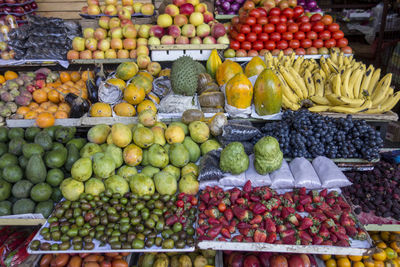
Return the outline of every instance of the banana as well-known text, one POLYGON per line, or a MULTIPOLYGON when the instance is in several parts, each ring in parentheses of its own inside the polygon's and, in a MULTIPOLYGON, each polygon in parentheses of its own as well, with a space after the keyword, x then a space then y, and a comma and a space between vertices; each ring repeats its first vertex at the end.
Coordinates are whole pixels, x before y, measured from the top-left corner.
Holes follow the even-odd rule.
POLYGON ((290 109, 295 111, 301 108, 301 106, 295 103, 290 102, 283 94, 282 97, 282 102, 283 106, 287 109, 290 109))
POLYGON ((310 64, 304 71, 304 73, 307 71, 311 74, 314 69, 314 65, 312 64, 310 64))
POLYGON ((282 75, 289 86, 297 95, 300 99, 304 99, 307 98, 303 95, 303 91, 302 90, 297 84, 292 76, 286 68, 282 66, 280 66, 279 69, 279 71, 282 75))
POLYGON ((293 67, 297 72, 299 71, 302 64, 302 62, 304 59, 302 61, 302 57, 298 57, 295 61, 293 65, 293 67))
POLYGON ((313 112, 325 112, 329 110, 330 108, 330 106, 320 105, 316 105, 314 106, 313 106, 307 109, 310 111, 313 112))
POLYGON ((363 104, 359 107, 340 106, 334 106, 329 108, 329 111, 341 113, 351 114, 360 112, 368 110, 372 106, 372 102, 369 100, 365 100, 363 104))
POLYGON ((325 96, 326 96, 330 94, 333 94, 332 87, 332 86, 331 82, 326 82, 325 85, 325 94, 324 92, 325 96))
POLYGON ((372 99, 374 99, 378 96, 376 95, 382 94, 386 92, 391 83, 392 78, 392 74, 390 73, 388 73, 378 82, 373 92, 372 93, 372 99))
POLYGON ((295 58, 295 53, 293 53, 289 56, 290 60, 290 65, 292 66, 294 62, 295 58))
POLYGON ((316 96, 320 96, 320 97, 324 96, 324 83, 325 83, 323 79, 319 73, 318 72, 313 75, 314 79, 315 91, 315 93, 316 96))
POLYGON ((338 68, 336 64, 330 59, 332 58, 328 58, 326 61, 327 64, 331 72, 336 73, 338 73, 338 68))
POLYGON ((331 52, 330 58, 332 62, 336 65, 339 65, 337 64, 338 62, 338 57, 337 53, 333 51, 334 52, 331 52))
POLYGON ((304 75, 304 80, 309 93, 308 95, 311 96, 315 95, 315 87, 313 79, 311 73, 308 69, 306 69, 304 75))
POLYGON ((329 101, 331 104, 331 106, 342 106, 347 104, 345 103, 339 99, 340 96, 334 93, 330 93, 332 94, 325 94, 325 96, 329 101))
POLYGON ((337 63, 338 67, 343 67, 344 65, 344 56, 343 52, 340 52, 339 56, 338 57, 337 63))
POLYGON ((381 70, 379 67, 377 70, 376 68, 372 76, 368 86, 368 94, 371 96, 373 93, 376 86, 378 82, 380 77, 381 70))
POLYGON ((362 99, 353 99, 346 97, 341 96, 334 94, 329 94, 331 95, 326 95, 326 97, 333 105, 338 106, 354 107, 356 108, 362 106, 365 101, 362 99))
POLYGON ((368 87, 372 76, 374 71, 374 67, 371 65, 370 64, 366 71, 361 84, 361 91, 363 94, 367 94, 368 92, 368 87))
POLYGON ((356 69, 352 74, 350 78, 348 87, 347 91, 349 95, 350 98, 355 98, 354 91, 354 86, 359 75, 361 71, 361 69, 356 69))
POLYGON ((323 71, 325 72, 326 76, 330 76, 329 75, 331 72, 329 66, 328 66, 324 57, 321 57, 320 60, 320 65, 323 71))
POLYGON ((341 81, 340 74, 336 74, 332 79, 332 89, 334 93, 335 94, 339 96, 342 95, 341 88, 341 81))
POLYGON ((302 78, 292 67, 288 67, 287 69, 294 79, 295 83, 297 83, 299 87, 302 91, 303 93, 304 99, 308 98, 308 91, 305 84, 303 79, 302 78))
POLYGON ((400 99, 400 93, 399 91, 395 93, 392 98, 387 101, 382 105, 381 106, 383 112, 385 112, 389 111, 397 104, 400 99))
POLYGON ((349 57, 344 57, 343 60, 343 64, 347 66, 351 65, 350 64, 350 62, 349 57))
POLYGON ((326 80, 327 76, 325 72, 320 68, 319 67, 319 72, 321 76, 324 80, 326 80))
POLYGON ((279 52, 277 57, 280 62, 284 56, 283 50, 279 50, 281 51, 279 52))
POLYGON ((267 51, 264 56, 264 60, 267 64, 267 61, 272 61, 273 59, 272 54, 268 51, 267 51))
POLYGON ((361 68, 359 73, 357 77, 356 78, 353 89, 354 95, 355 98, 359 98, 362 97, 361 88, 362 77, 364 76, 365 71, 366 70, 361 68))
POLYGON ((328 106, 332 103, 325 97, 320 96, 314 95, 316 96, 311 96, 310 99, 315 103, 319 105, 326 105, 328 106))
POLYGON ((380 98, 376 99, 372 99, 371 101, 373 102, 373 107, 377 107, 381 105, 387 101, 392 97, 393 97, 394 89, 390 87, 389 88, 386 94, 382 94, 383 96, 384 97, 379 97, 380 95, 377 96, 380 98))
POLYGON ((299 103, 300 100, 298 96, 293 91, 286 82, 285 80, 279 71, 275 71, 275 73, 282 84, 282 90, 283 94, 288 100, 289 101, 293 103, 299 103))
POLYGON ((352 73, 352 69, 351 68, 347 68, 343 74, 342 78, 341 76, 342 84, 341 90, 342 92, 342 96, 350 97, 349 90, 348 91, 350 77, 352 73))

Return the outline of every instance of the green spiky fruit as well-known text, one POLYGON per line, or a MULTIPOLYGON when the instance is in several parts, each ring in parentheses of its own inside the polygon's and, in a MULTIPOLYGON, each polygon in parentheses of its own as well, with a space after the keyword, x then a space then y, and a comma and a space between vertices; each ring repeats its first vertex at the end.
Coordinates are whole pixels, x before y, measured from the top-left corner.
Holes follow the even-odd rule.
POLYGON ((172 89, 175 94, 190 96, 194 95, 197 89, 197 84, 199 71, 199 67, 196 63, 191 57, 187 56, 182 56, 173 63, 171 71, 171 75, 170 77, 171 81, 172 89))
POLYGON ((197 61, 195 61, 198 74, 205 73, 207 72, 205 67, 204 66, 204 65, 197 61))

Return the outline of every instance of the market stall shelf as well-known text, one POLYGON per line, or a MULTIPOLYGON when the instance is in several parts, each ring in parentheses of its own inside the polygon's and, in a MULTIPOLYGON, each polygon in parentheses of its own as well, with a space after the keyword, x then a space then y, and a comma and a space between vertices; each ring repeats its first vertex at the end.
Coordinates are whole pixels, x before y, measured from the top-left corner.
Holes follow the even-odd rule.
POLYGON ((44 218, 42 214, 19 214, 17 215, 0 216, 0 226, 31 226, 42 225, 46 223, 46 219, 44 218))
POLYGON ((199 60, 204 61, 208 59, 213 49, 222 50, 228 48, 228 45, 222 44, 215 44, 183 45, 176 44, 172 45, 150 45, 149 48, 151 51, 151 59, 154 61, 172 61, 177 59, 182 56, 186 55, 191 56, 195 60, 199 60))
POLYGON ((131 59, 76 59, 69 62, 72 64, 119 64, 123 62, 126 62, 135 61, 131 59))
MULTIPOLYGON (((35 126, 35 119, 24 120, 22 119, 19 120, 15 119, 8 119, 7 121, 6 119, 7 126, 11 128, 20 127, 25 128, 35 126)), ((68 126, 75 126, 73 127, 81 126, 81 118, 76 119, 72 119, 70 118, 68 119, 58 119, 55 121, 55 125, 68 126)))

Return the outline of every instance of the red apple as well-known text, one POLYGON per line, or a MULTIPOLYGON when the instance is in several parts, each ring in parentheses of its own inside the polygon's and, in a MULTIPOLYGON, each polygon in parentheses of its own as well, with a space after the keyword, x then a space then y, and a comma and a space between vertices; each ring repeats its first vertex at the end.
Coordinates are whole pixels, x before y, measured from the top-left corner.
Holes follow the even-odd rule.
POLYGON ((131 17, 131 12, 125 7, 124 7, 118 12, 118 16, 120 20, 126 19, 130 19, 131 17))
POLYGON ((193 36, 190 40, 190 44, 202 44, 202 39, 200 37, 196 36, 194 38, 193 36))
POLYGON ((198 26, 197 25, 196 31, 196 35, 202 38, 207 36, 210 35, 211 28, 210 27, 208 24, 202 24, 198 26))
POLYGON ((113 38, 111 41, 111 49, 112 49, 116 50, 121 49, 123 48, 123 44, 122 40, 117 38, 113 38))
POLYGON ((119 27, 121 26, 121 22, 119 18, 114 17, 110 19, 109 22, 109 29, 110 29, 114 28, 119 27))
POLYGON ((301 259, 303 260, 304 266, 305 267, 311 267, 311 262, 309 256, 305 254, 300 254, 301 259))
POLYGON ((136 49, 136 39, 128 38, 123 40, 123 48, 129 50, 136 49))
POLYGON ((179 7, 187 2, 185 1, 187 0, 172 0, 172 3, 177 6, 179 7))
POLYGON ((179 7, 173 4, 170 4, 166 6, 164 13, 168 14, 173 17, 174 17, 179 14, 179 7))
POLYGON ((186 3, 180 6, 180 14, 189 15, 191 15, 194 11, 194 7, 193 5, 189 3, 186 3))
POLYGON ((107 31, 105 29, 101 28, 97 28, 94 33, 93 35, 95 39, 100 40, 102 40, 106 38, 107 36, 107 31))
POLYGON ((92 28, 85 28, 83 32, 83 37, 87 39, 88 38, 93 38, 94 36, 94 29, 92 28))
POLYGON ((113 5, 107 5, 104 10, 104 14, 111 16, 113 16, 117 15, 118 12, 116 7, 113 5))
POLYGON ((185 24, 182 28, 182 35, 183 35, 190 38, 190 37, 194 37, 196 34, 196 29, 194 25, 190 24, 185 24))
POLYGON ((85 40, 85 45, 86 49, 90 50, 91 51, 95 51, 97 48, 97 40, 93 38, 89 38, 85 40))
POLYGON ((236 56, 239 57, 247 57, 247 51, 243 49, 238 49, 236 52, 236 56))
POLYGON ((188 19, 186 15, 180 14, 179 14, 174 17, 174 24, 180 27, 188 23, 188 19))
POLYGON ((133 27, 133 23, 131 19, 123 19, 125 20, 121 20, 121 27, 123 27, 127 25, 132 25, 133 27))
POLYGON ((149 56, 142 55, 138 55, 137 60, 137 64, 140 69, 146 69, 149 64, 150 64, 151 60, 149 56))
POLYGON ((125 59, 129 58, 129 51, 124 49, 120 49, 122 50, 118 50, 117 54, 117 58, 121 59, 125 59))
POLYGON ((136 28, 132 25, 127 25, 122 28, 122 33, 125 38, 136 38, 137 34, 137 32, 136 28))
POLYGON ((189 44, 190 42, 188 37, 184 36, 180 36, 176 38, 175 43, 178 44, 189 44))
POLYGON ((141 10, 140 10, 143 15, 145 15, 150 16, 154 14, 154 5, 150 3, 146 3, 141 6, 141 10))
POLYGON ((155 37, 160 38, 164 35, 165 31, 161 26, 157 25, 152 25, 154 26, 151 26, 149 33, 150 36, 154 36, 155 37))
POLYGON ((169 35, 164 35, 161 39, 161 44, 166 45, 174 44, 175 42, 174 37, 173 37, 169 35))
POLYGON ((83 50, 85 51, 81 51, 80 54, 80 59, 92 59, 92 51, 88 50, 83 50))
POLYGON ((215 38, 211 36, 208 36, 203 39, 203 44, 215 44, 217 43, 215 38))
POLYGON ((220 23, 214 23, 211 28, 211 34, 213 37, 218 38, 225 35, 226 33, 226 31, 224 25, 220 23))
POLYGON ((98 15, 102 12, 101 11, 98 5, 89 5, 87 9, 87 14, 92 15, 98 15))
POLYGON ((168 35, 172 36, 172 37, 176 38, 181 35, 181 31, 180 27, 175 25, 170 25, 172 26, 168 27, 168 35))
POLYGON ((207 11, 203 13, 204 21, 204 23, 208 23, 214 20, 214 18, 213 13, 212 13, 208 11, 207 11))
POLYGON ((99 23, 98 21, 100 27, 104 29, 108 29, 110 28, 109 26, 110 18, 106 16, 102 16, 101 18, 100 16, 99 23))
POLYGON ((204 3, 199 3, 199 4, 195 6, 195 12, 198 12, 203 13, 207 11, 207 5, 204 3))

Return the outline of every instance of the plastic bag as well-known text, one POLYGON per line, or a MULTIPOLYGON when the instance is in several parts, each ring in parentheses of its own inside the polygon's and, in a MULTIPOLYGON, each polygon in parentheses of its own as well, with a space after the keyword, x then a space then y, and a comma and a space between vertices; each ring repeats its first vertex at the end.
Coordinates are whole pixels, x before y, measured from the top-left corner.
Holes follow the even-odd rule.
POLYGON ((228 187, 240 187, 244 185, 247 179, 246 178, 245 172, 242 173, 237 175, 234 175, 230 173, 225 173, 223 177, 219 180, 219 185, 225 186, 228 187))
POLYGON ((247 171, 245 172, 246 180, 250 180, 252 182, 252 186, 256 187, 261 186, 270 186, 272 182, 270 177, 268 174, 264 175, 262 175, 258 174, 254 167, 254 154, 253 154, 249 156, 249 167, 247 171))
POLYGON ((280 168, 280 169, 277 170, 271 173, 270 172, 271 186, 269 186, 273 189, 290 189, 294 188, 295 184, 295 181, 292 173, 288 164, 284 159, 280 168))
POLYGON ((289 166, 295 180, 295 187, 298 188, 304 187, 308 189, 317 189, 321 188, 321 182, 311 163, 306 159, 303 157, 299 157, 301 158, 296 158, 290 162, 289 166))
POLYGON ((152 93, 157 94, 155 95, 161 99, 168 95, 171 90, 171 84, 170 79, 166 76, 162 76, 157 78, 153 81, 153 84, 152 93))
POLYGON ((122 92, 118 87, 108 83, 104 82, 102 82, 99 87, 99 101, 105 103, 111 104, 115 104, 120 101, 121 101, 122 97, 122 92))
POLYGON ((223 173, 220 169, 219 166, 219 162, 220 156, 222 149, 217 149, 219 150, 213 150, 209 152, 201 158, 200 162, 198 179, 200 182, 203 181, 219 181, 220 178, 223 177, 223 173))
POLYGON ((320 180, 322 184, 322 188, 337 188, 349 186, 352 184, 343 173, 332 160, 324 156, 318 156, 313 160, 312 165, 320 180))
POLYGON ((190 109, 199 109, 199 106, 197 102, 197 98, 195 94, 195 96, 186 96, 171 94, 169 94, 160 101, 159 109, 159 113, 182 113, 187 110, 190 109))
POLYGON ((242 109, 237 108, 230 105, 227 102, 225 90, 226 84, 224 84, 221 89, 221 90, 224 94, 225 98, 225 110, 231 117, 238 118, 247 118, 250 116, 251 112, 251 104, 249 107, 242 109))
POLYGON ((260 134, 260 132, 256 127, 247 125, 239 124, 228 124, 223 127, 223 131, 222 136, 225 140, 230 141, 246 141, 250 140, 255 136, 259 134, 260 134))

